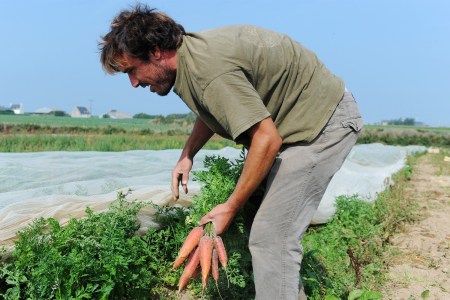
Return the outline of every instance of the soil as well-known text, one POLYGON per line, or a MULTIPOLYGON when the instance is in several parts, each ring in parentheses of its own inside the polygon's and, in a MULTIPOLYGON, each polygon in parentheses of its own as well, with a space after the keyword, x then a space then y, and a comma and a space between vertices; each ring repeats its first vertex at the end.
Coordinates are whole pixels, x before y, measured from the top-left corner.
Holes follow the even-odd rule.
POLYGON ((450 299, 450 173, 450 163, 447 156, 442 161, 442 156, 433 152, 418 158, 407 193, 408 197, 414 197, 420 208, 420 217, 418 221, 405 227, 403 232, 394 236, 392 240, 396 254, 392 260, 388 275, 389 280, 384 288, 383 299, 401 300, 428 299, 450 299), (437 163, 436 159, 441 159, 437 163))

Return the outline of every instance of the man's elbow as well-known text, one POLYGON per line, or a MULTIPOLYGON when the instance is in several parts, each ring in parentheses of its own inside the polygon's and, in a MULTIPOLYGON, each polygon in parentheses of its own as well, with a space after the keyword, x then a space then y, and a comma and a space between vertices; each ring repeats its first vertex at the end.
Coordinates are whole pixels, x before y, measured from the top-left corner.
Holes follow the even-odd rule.
POLYGON ((282 145, 282 140, 281 136, 277 134, 272 137, 269 144, 270 146, 270 153, 274 156, 276 156, 278 153, 282 145))

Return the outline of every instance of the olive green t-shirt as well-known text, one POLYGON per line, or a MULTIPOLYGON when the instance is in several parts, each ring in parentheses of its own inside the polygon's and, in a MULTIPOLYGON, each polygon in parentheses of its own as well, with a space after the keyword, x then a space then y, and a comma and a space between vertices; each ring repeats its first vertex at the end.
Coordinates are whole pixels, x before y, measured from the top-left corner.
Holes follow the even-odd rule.
POLYGON ((288 144, 302 141, 309 142, 315 138, 328 121, 344 93, 344 83, 327 69, 314 53, 286 36, 254 26, 231 26, 195 33, 189 33, 183 36, 183 43, 177 51, 177 72, 174 90, 193 112, 204 121, 211 130, 224 137, 246 144, 245 136, 241 134, 260 121, 270 116, 274 121, 284 144, 288 144))

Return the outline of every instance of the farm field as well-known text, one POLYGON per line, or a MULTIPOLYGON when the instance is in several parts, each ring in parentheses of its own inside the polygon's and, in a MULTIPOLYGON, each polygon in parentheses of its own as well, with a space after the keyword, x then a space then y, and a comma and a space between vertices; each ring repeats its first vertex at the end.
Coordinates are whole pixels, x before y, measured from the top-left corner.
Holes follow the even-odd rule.
MULTIPOLYGON (((182 115, 178 119, 156 116, 152 119, 120 119, 78 118, 47 116, 20 116, 0 115, 0 152, 27 152, 50 151, 114 151, 147 150, 181 149, 192 129, 193 121, 189 115, 182 115)), ((205 146, 205 149, 220 149, 228 146, 235 147, 234 143, 215 135, 205 146)))
MULTIPOLYGON (((186 139, 192 130, 193 122, 192 116, 184 115, 171 119, 159 116, 151 119, 118 119, 78 118, 47 116, 30 116, 0 115, 0 135, 3 137, 0 142, 0 152, 66 151, 116 151, 177 149, 182 148, 186 139)), ((405 146, 410 145, 417 145, 443 147, 450 147, 450 127, 384 126, 366 125, 363 129, 358 140, 360 144, 380 143, 384 144, 405 146)), ((232 142, 218 136, 214 136, 210 142, 206 145, 206 149, 218 149, 228 146, 237 146, 232 142)))
POLYGON ((442 133, 450 133, 450 128, 448 127, 438 127, 420 126, 416 126, 394 125, 365 125, 366 128, 371 130, 384 131, 414 131, 421 132, 442 133))
MULTIPOLYGON (((75 127, 98 128, 103 128, 108 126, 130 130, 147 129, 157 130, 186 129, 185 126, 180 125, 180 122, 173 122, 169 124, 160 124, 160 123, 158 118, 150 119, 121 119, 99 118, 95 117, 89 118, 74 118, 68 117, 46 116, 20 115, 0 115, 0 124, 4 125, 20 125, 29 124, 38 125, 42 127, 75 127)), ((366 130, 396 132, 401 131, 437 133, 450 134, 450 127, 409 126, 395 125, 365 125, 366 130)), ((180 119, 181 123, 185 121, 184 125, 188 124, 187 120, 180 119)), ((192 120, 190 123, 191 127, 193 123, 192 120)))
POLYGON ((0 115, 0 124, 4 127, 9 125, 16 128, 21 128, 27 125, 37 125, 39 128, 44 129, 48 127, 55 128, 61 127, 65 128, 69 127, 76 128, 103 128, 112 127, 120 129, 138 131, 136 130, 148 129, 158 132, 170 130, 176 130, 185 129, 188 122, 181 122, 177 123, 173 122, 169 124, 163 124, 157 119, 138 119, 134 118, 130 119, 122 119, 100 118, 96 117, 88 118, 73 118, 69 117, 47 116, 19 115, 0 115))

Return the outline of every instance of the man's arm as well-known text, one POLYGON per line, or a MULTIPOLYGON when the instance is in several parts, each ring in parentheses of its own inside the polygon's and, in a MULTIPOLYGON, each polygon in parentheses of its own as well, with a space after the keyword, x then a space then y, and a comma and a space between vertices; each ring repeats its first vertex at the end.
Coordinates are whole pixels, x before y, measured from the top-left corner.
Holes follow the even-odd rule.
POLYGON ((179 185, 181 180, 182 187, 185 193, 188 193, 187 185, 189 174, 193 164, 193 158, 197 153, 206 143, 214 134, 212 130, 199 118, 197 118, 195 123, 191 134, 186 142, 182 152, 180 158, 172 172, 172 194, 174 199, 177 200, 179 197, 179 185))
POLYGON ((256 124, 246 132, 249 136, 251 142, 243 170, 233 193, 226 202, 215 207, 199 221, 201 225, 209 222, 213 222, 217 235, 225 231, 240 208, 242 208, 248 199, 267 175, 271 168, 282 143, 281 138, 271 118, 269 117, 256 124))

